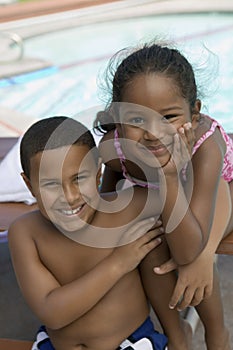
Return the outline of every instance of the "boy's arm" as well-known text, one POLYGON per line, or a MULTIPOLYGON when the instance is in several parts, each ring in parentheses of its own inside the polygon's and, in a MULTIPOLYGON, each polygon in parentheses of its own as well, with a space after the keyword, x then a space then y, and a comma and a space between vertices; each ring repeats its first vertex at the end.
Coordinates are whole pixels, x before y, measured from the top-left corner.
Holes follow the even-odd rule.
MULTIPOLYGON (((89 271, 77 279, 65 285, 61 285, 58 281, 42 262, 35 242, 31 235, 25 232, 25 224, 19 221, 12 225, 9 231, 9 244, 14 268, 20 288, 26 300, 33 311, 44 324, 53 329, 58 329, 63 327, 78 319, 96 305, 105 295, 119 280, 123 276, 135 268, 148 252, 159 244, 159 240, 155 239, 156 234, 152 231, 147 233, 132 243, 118 248, 114 249, 110 255, 105 258, 89 271)), ((138 229, 146 231, 153 225, 154 221, 149 220, 145 220, 138 225, 138 229)))

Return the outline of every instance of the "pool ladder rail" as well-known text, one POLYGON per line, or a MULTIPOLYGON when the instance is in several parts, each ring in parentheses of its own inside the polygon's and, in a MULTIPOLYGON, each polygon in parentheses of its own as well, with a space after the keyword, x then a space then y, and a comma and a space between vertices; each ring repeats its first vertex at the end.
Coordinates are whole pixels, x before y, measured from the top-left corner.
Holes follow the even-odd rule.
POLYGON ((22 82, 21 76, 26 74, 31 73, 39 72, 45 70, 46 75, 48 68, 51 68, 50 75, 55 70, 54 65, 50 62, 44 59, 35 57, 25 57, 24 52, 24 41, 22 37, 16 33, 10 32, 0 32, 0 87, 4 87, 13 84, 15 84, 17 79, 18 79, 22 82))
POLYGON ((11 32, 0 32, 0 65, 4 64, 8 64, 11 62, 13 62, 21 60, 24 54, 24 49, 23 40, 19 34, 11 32))

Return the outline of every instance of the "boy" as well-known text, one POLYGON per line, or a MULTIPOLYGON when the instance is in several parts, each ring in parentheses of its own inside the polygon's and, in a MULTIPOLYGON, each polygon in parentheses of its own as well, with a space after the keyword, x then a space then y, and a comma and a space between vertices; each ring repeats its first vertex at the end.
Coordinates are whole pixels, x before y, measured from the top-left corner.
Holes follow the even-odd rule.
MULTIPOLYGON (((148 305, 141 282, 137 266, 143 258, 159 244, 158 231, 152 230, 147 233, 156 220, 147 219, 155 212, 155 205, 151 210, 147 208, 148 192, 140 188, 122 191, 118 196, 109 194, 105 197, 100 198, 97 188, 100 180, 100 167, 94 141, 90 132, 81 124, 71 118, 63 117, 54 117, 42 120, 32 125, 25 134, 21 142, 21 160, 23 171, 22 176, 29 189, 37 201, 39 210, 25 215, 15 221, 9 229, 9 243, 13 264, 19 285, 26 300, 31 308, 44 325, 39 332, 32 349, 81 350, 148 349, 164 349, 167 343, 166 337, 156 332, 148 316, 148 305), (125 205, 125 201, 131 194, 131 201, 125 205)), ((158 214, 161 209, 158 204, 158 214)))

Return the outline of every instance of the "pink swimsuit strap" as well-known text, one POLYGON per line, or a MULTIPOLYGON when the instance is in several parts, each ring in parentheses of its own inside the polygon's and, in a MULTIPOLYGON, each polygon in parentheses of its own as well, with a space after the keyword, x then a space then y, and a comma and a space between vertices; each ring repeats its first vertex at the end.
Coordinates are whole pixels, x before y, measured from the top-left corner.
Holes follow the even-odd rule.
POLYGON ((200 137, 200 138, 195 144, 192 153, 192 155, 194 155, 198 149, 203 143, 205 140, 209 138, 213 134, 216 129, 216 127, 218 127, 221 133, 222 137, 225 142, 226 146, 226 151, 224 157, 223 166, 221 175, 224 179, 225 181, 230 182, 233 180, 233 141, 223 128, 218 122, 207 115, 203 116, 209 118, 212 122, 210 129, 204 134, 200 137))
POLYGON ((214 120, 213 121, 209 130, 200 137, 194 145, 192 152, 192 155, 194 155, 198 149, 206 139, 207 139, 212 135, 213 135, 214 132, 217 126, 219 126, 218 122, 214 120))
MULTIPOLYGON (((214 120, 211 125, 210 129, 200 137, 194 145, 192 152, 192 156, 193 156, 206 139, 211 136, 214 132, 216 128, 218 125, 218 123, 214 120)), ((183 168, 181 172, 182 172, 182 176, 185 182, 187 180, 186 173, 188 164, 186 164, 183 168)))
MULTIPOLYGON (((212 121, 210 129, 199 138, 195 144, 193 148, 192 154, 193 156, 206 139, 208 139, 214 132, 217 126, 218 127, 224 140, 226 144, 226 152, 224 158, 222 173, 222 177, 228 182, 233 181, 233 141, 223 128, 217 121, 206 115, 203 115, 208 118, 212 121)), ((124 177, 135 184, 145 187, 152 188, 159 188, 158 184, 149 183, 147 184, 140 181, 131 177, 128 173, 125 164, 126 160, 121 147, 118 134, 117 129, 115 129, 114 134, 114 142, 115 148, 121 164, 124 177)), ((184 182, 186 179, 186 175, 187 163, 181 171, 184 182)))

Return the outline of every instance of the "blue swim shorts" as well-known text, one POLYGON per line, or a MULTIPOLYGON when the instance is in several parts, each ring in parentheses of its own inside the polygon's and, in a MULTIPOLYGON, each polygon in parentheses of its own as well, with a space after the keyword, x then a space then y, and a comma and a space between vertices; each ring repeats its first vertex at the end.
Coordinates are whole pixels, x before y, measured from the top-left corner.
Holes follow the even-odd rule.
MULTIPOLYGON (((165 335, 158 332, 154 329, 154 326, 150 318, 148 317, 141 326, 126 339, 120 345, 116 350, 166 350, 167 348, 168 339, 165 335)), ((46 330, 45 326, 41 326, 38 330, 36 340, 33 345, 31 350, 55 350, 50 340, 46 330)))

